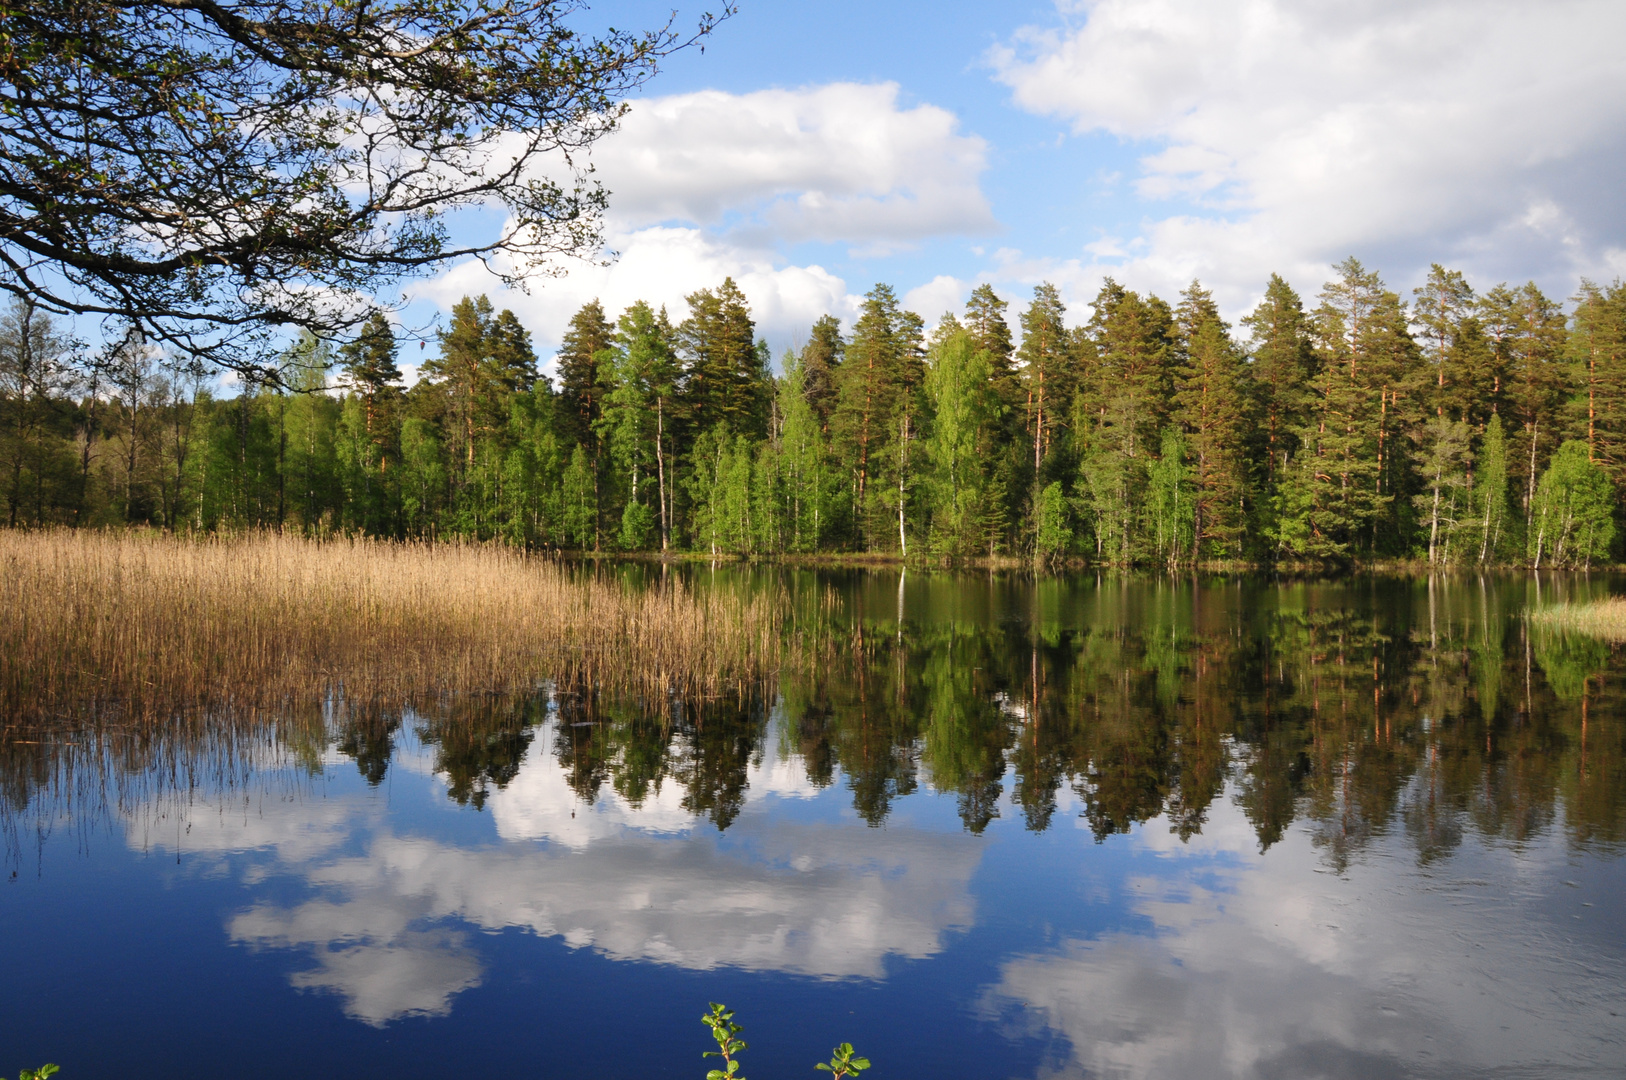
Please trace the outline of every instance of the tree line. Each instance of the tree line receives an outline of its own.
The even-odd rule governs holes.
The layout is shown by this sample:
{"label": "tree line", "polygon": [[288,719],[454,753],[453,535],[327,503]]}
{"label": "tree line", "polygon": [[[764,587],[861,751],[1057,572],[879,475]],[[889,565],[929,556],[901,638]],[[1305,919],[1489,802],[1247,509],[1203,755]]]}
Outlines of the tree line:
{"label": "tree line", "polygon": [[1436,265],[1407,300],[1354,258],[1340,262],[1311,305],[1274,274],[1260,303],[1233,328],[1198,282],[1171,303],[1108,280],[1073,325],[1057,288],[1042,283],[1018,312],[985,284],[931,328],[883,283],[869,291],[850,330],[827,314],[776,364],[733,280],[689,294],[682,318],[639,301],[614,318],[595,300],[574,314],[549,379],[520,320],[481,297],[459,301],[411,387],[403,386],[398,338],[381,314],[342,344],[307,336],[222,395],[200,359],[153,347],[137,333],[89,355],[26,297],[0,317],[0,511],[9,525],[141,523],[172,530],[266,528],[408,537],[496,539],[542,549],[754,555],[855,551],[952,558],[995,556],[1124,564],[1419,559],[1432,563],[1588,566],[1617,559],[1626,471],[1626,286],[1583,283],[1567,308],[1532,284],[1476,292],[1461,274]]}

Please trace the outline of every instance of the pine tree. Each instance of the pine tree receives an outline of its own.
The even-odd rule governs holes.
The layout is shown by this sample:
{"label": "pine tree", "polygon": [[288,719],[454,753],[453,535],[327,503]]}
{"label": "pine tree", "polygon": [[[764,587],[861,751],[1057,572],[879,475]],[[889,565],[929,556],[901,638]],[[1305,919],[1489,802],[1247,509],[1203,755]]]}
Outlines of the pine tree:
{"label": "pine tree", "polygon": [[1626,499],[1626,287],[1618,281],[1606,289],[1584,279],[1574,303],[1569,351],[1574,372],[1571,382],[1579,390],[1572,406],[1571,435],[1587,442],[1590,459],[1610,474],[1618,494]]}
{"label": "pine tree", "polygon": [[510,425],[511,402],[515,394],[529,390],[535,379],[535,357],[526,331],[510,311],[495,313],[488,297],[465,298],[454,306],[449,326],[440,333],[440,351],[422,366],[422,379],[412,392],[420,407],[450,419],[443,432],[451,455],[455,521],[448,528],[459,535],[490,538],[501,530],[500,508],[506,500],[503,487]]}
{"label": "pine tree", "polygon": [[1056,288],[1046,281],[1035,288],[1033,299],[1020,318],[1023,340],[1017,356],[1021,366],[1021,378],[1026,394],[1026,409],[1035,478],[1041,475],[1044,462],[1063,430],[1063,423],[1070,409],[1074,387],[1071,340],[1064,323],[1065,307]]}
{"label": "pine tree", "polygon": [[1314,322],[1320,369],[1311,413],[1297,434],[1300,447],[1293,464],[1279,482],[1275,505],[1274,539],[1293,554],[1320,559],[1343,559],[1352,555],[1360,535],[1374,521],[1388,500],[1381,492],[1380,421],[1382,405],[1370,381],[1386,330],[1382,315],[1388,306],[1381,280],[1352,257],[1335,266],[1339,276],[1324,287]]}
{"label": "pine tree", "polygon": [[1267,495],[1274,490],[1277,474],[1297,449],[1296,432],[1307,422],[1314,395],[1311,388],[1318,369],[1308,322],[1299,296],[1280,275],[1272,274],[1263,301],[1241,322],[1251,332],[1248,392],[1259,433],[1256,439],[1255,459],[1262,467],[1261,485]]}
{"label": "pine tree", "polygon": [[1511,439],[1510,462],[1514,477],[1519,481],[1526,535],[1532,527],[1537,480],[1548,448],[1556,446],[1561,434],[1560,413],[1569,389],[1569,371],[1565,365],[1566,328],[1561,309],[1532,282],[1513,290],[1501,285],[1486,295],[1483,312],[1501,354],[1507,377],[1506,393],[1510,420],[1519,425]]}
{"label": "pine tree", "polygon": [[600,417],[603,388],[597,373],[597,358],[613,345],[614,328],[610,324],[599,301],[595,299],[582,307],[573,316],[563,337],[557,357],[562,419],[567,439],[575,443],[592,445],[594,425]]}
{"label": "pine tree", "polygon": [[981,534],[990,554],[1012,540],[1012,524],[1019,519],[1031,492],[1031,446],[1024,446],[1023,434],[1027,420],[1024,389],[1014,365],[1011,330],[1005,316],[1008,305],[986,282],[973,290],[964,310],[963,324],[988,359],[994,411],[984,447],[987,477],[979,518]]}
{"label": "pine tree", "polygon": [[848,454],[854,505],[860,524],[864,546],[874,548],[891,529],[881,523],[897,512],[899,504],[891,482],[883,496],[874,481],[906,482],[907,448],[913,417],[919,414],[916,400],[923,376],[922,321],[918,316],[901,308],[891,287],[880,283],[867,294],[841,366],[840,395],[831,430]]}
{"label": "pine tree", "polygon": [[800,356],[800,382],[805,399],[817,418],[823,432],[828,433],[830,416],[836,405],[839,387],[838,372],[844,356],[845,341],[841,333],[839,320],[832,315],[823,315],[813,324],[808,342],[803,346]]}
{"label": "pine tree", "polygon": [[1244,518],[1245,469],[1241,455],[1242,398],[1239,390],[1240,358],[1209,294],[1194,282],[1184,295],[1180,312],[1174,420],[1186,433],[1185,445],[1194,466],[1195,497],[1191,507],[1194,556],[1206,545],[1217,555],[1239,555]]}
{"label": "pine tree", "polygon": [[715,290],[702,289],[686,297],[691,315],[678,327],[677,336],[684,362],[683,391],[690,424],[694,430],[708,430],[720,423],[731,432],[760,439],[766,432],[767,404],[772,399],[765,357],[758,351],[748,302],[731,277]]}
{"label": "pine tree", "polygon": [[1467,373],[1454,370],[1453,361],[1461,358],[1460,343],[1465,320],[1471,317],[1475,306],[1474,292],[1460,271],[1446,270],[1436,262],[1431,268],[1425,284],[1415,289],[1412,322],[1418,327],[1424,354],[1433,368],[1433,389],[1425,398],[1428,409],[1438,418],[1446,415],[1447,406],[1460,398],[1459,389]]}
{"label": "pine tree", "polygon": [[393,408],[402,376],[396,362],[397,347],[393,331],[388,321],[380,312],[370,317],[355,340],[346,344],[340,351],[340,359],[350,388],[363,402],[365,438],[370,448],[367,457],[368,468],[375,466],[381,475],[388,472],[389,448],[393,434]]}
{"label": "pine tree", "polygon": [[1013,352],[1012,333],[1004,315],[1009,303],[999,297],[991,286],[985,283],[973,290],[965,306],[963,324],[970,335],[976,348],[985,354],[994,388],[1008,407],[1015,408],[1020,391],[1012,360]]}
{"label": "pine tree", "polygon": [[[667,499],[666,419],[674,393],[678,371],[672,329],[663,310],[658,315],[646,302],[638,301],[620,317],[613,346],[601,353],[597,365],[600,388],[600,418],[593,429],[598,444],[606,447],[617,477],[625,483],[625,501],[621,512],[623,544],[636,536],[641,547],[649,528],[659,521],[663,549],[669,538],[669,509]],[[648,480],[655,480],[655,509],[649,508]],[[604,510],[613,517],[615,513],[613,500]]]}
{"label": "pine tree", "polygon": [[1094,348],[1092,382],[1086,398],[1099,426],[1114,423],[1131,425],[1117,440],[1123,451],[1136,460],[1145,458],[1158,443],[1170,411],[1173,386],[1171,359],[1174,342],[1173,314],[1166,303],[1157,297],[1144,298],[1107,278],[1095,301],[1087,335]]}

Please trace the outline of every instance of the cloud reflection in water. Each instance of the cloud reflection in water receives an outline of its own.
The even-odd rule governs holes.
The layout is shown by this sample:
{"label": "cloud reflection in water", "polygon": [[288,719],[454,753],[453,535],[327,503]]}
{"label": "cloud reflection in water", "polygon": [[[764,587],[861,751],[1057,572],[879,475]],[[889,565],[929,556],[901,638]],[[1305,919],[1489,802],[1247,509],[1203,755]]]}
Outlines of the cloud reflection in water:
{"label": "cloud reflection in water", "polygon": [[1619,946],[1585,939],[1586,927],[1557,927],[1552,892],[1563,878],[1567,854],[1560,830],[1520,848],[1467,845],[1448,864],[1422,868],[1398,841],[1381,844],[1343,877],[1328,872],[1308,830],[1296,828],[1264,857],[1240,812],[1230,800],[1214,804],[1211,825],[1185,847],[1157,820],[1135,833],[1134,846],[1150,854],[1223,854],[1219,862],[1158,859],[1122,884],[1133,912],[1151,925],[1146,932],[1115,931],[1006,961],[984,1004],[995,1014],[1015,1006],[1071,1043],[1071,1057],[1053,1068],[1055,1075],[1140,1078],[1365,1077],[1518,1073],[1610,1074],[1626,1043],[1626,989],[1595,959]]}
{"label": "cloud reflection in water", "polygon": [[[516,778],[488,803],[501,843],[473,848],[395,831],[376,797],[271,801],[251,814],[202,818],[185,838],[191,855],[256,850],[270,852],[276,873],[298,875],[317,895],[290,907],[261,901],[228,920],[230,939],[253,948],[307,951],[317,965],[290,977],[296,988],[336,991],[350,1017],[377,1026],[407,1016],[444,1015],[459,992],[479,984],[483,964],[461,927],[490,931],[517,928],[611,957],[705,970],[723,966],[824,978],[881,978],[888,955],[919,959],[940,952],[946,932],[969,929],[975,914],[968,886],[983,845],[963,833],[794,821],[768,811],[743,813],[724,838],[677,806],[675,784],[635,811],[611,793],[589,807],[575,799],[546,747],[551,740],[538,738]],[[808,795],[771,753],[750,774],[753,794]],[[256,865],[244,878],[254,884],[268,872]]]}

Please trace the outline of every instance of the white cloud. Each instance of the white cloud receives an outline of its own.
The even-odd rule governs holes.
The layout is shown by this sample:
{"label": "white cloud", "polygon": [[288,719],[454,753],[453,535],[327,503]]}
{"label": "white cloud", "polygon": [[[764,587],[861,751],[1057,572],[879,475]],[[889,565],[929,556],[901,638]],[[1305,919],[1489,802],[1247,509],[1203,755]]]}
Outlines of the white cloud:
{"label": "white cloud", "polygon": [[675,321],[686,315],[685,295],[733,277],[747,295],[760,331],[778,348],[798,340],[821,314],[853,319],[860,301],[843,279],[815,264],[798,264],[786,258],[785,248],[807,241],[845,244],[868,255],[887,254],[935,236],[988,232],[998,227],[979,185],[988,153],[984,139],[960,132],[955,114],[930,104],[901,105],[898,85],[839,83],[793,90],[767,90],[744,94],[709,91],[636,101],[619,130],[596,145],[592,155],[597,176],[611,193],[605,239],[618,256],[610,266],[568,262],[566,277],[537,279],[528,294],[503,290],[481,264],[471,260],[412,291],[445,310],[463,295],[485,293],[516,312],[532,331],[544,356],[556,347],[570,317],[588,300],[600,299],[612,319],[639,298],[667,308]]}
{"label": "white cloud", "polygon": [[1143,250],[1116,264],[1059,262],[1057,268],[1097,282],[1102,271],[1168,295],[1199,274],[1237,307],[1275,270],[1312,292],[1327,275],[1326,263],[1353,252],[1404,282],[1439,260],[1494,279],[1534,276],[1566,290],[1577,273],[1606,273],[1626,231],[1626,211],[1615,190],[1626,165],[1626,70],[1618,46],[1626,36],[1626,7],[1612,0],[1430,0],[1358,4],[1286,0],[1088,0],[1066,7],[1064,30],[1025,29],[990,58],[1020,107],[1069,120],[1076,133],[1101,132],[1149,143],[1135,188],[1145,200],[1184,198],[1195,207],[1146,220]]}
{"label": "white cloud", "polygon": [[904,308],[920,315],[925,321],[928,328],[935,326],[944,312],[952,312],[958,315],[969,291],[965,282],[947,275],[939,275],[928,282],[906,292],[902,298]]}
{"label": "white cloud", "polygon": [[611,195],[615,219],[633,227],[675,221],[709,226],[722,225],[775,242],[818,240],[872,245],[878,242],[906,243],[937,235],[987,231],[996,224],[978,184],[988,150],[982,138],[960,133],[953,113],[931,105],[899,106],[897,84],[838,83],[795,90],[767,90],[738,95],[712,90],[635,102],[619,131],[594,147],[593,162]]}
{"label": "white cloud", "polygon": [[637,299],[659,308],[664,305],[675,323],[687,316],[686,296],[702,288],[713,288],[731,276],[747,296],[759,333],[777,346],[798,339],[819,316],[832,312],[844,318],[854,317],[860,299],[849,294],[845,281],[817,265],[786,264],[770,251],[744,246],[694,227],[654,226],[610,233],[608,239],[621,256],[609,266],[581,263],[571,266],[568,276],[536,281],[528,293],[502,289],[479,262],[464,263],[416,289],[415,296],[431,300],[445,311],[463,295],[487,293],[498,307],[510,307],[533,334],[540,354],[547,357],[558,344],[570,319],[583,304],[598,298],[612,321]]}

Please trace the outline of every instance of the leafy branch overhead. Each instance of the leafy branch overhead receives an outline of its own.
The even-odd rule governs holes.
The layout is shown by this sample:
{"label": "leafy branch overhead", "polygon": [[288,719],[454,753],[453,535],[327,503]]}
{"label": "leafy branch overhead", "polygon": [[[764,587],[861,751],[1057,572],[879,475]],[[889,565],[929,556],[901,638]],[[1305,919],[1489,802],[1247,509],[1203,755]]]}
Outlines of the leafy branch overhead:
{"label": "leafy branch overhead", "polygon": [[[402,279],[459,258],[480,257],[510,284],[554,265],[554,258],[597,252],[606,197],[583,153],[617,125],[627,95],[654,74],[660,59],[703,38],[733,7],[703,16],[691,34],[667,25],[637,33],[611,29],[595,37],[579,29],[583,4],[566,0],[0,0],[0,287],[54,312],[136,324],[151,340],[245,370],[256,370],[249,345],[278,328],[299,326],[324,336],[356,328],[373,312],[372,297]],[[495,235],[453,240],[446,215],[472,205],[502,210],[507,221]]]}

